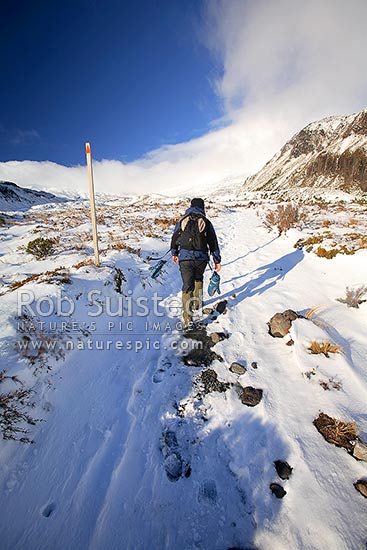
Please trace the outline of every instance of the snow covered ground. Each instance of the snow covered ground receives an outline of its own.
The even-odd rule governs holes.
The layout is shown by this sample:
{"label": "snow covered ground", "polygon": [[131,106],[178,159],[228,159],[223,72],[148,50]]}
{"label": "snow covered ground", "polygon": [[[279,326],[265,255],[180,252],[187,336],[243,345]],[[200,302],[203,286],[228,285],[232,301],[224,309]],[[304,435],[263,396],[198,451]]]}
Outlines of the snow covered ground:
{"label": "snow covered ground", "polygon": [[[3,368],[34,389],[28,414],[43,421],[28,427],[33,444],[2,440],[0,454],[1,548],[5,550],[75,549],[108,550],[201,550],[255,549],[268,550],[365,550],[367,541],[366,500],[352,485],[358,479],[367,479],[367,463],[354,459],[346,450],[327,443],[312,424],[321,411],[332,417],[357,423],[361,439],[367,442],[366,302],[357,310],[335,300],[345,296],[345,288],[367,285],[367,250],[362,248],[352,255],[339,254],[331,260],[293,246],[315,234],[318,219],[337,219],[336,237],[347,232],[350,219],[365,233],[367,225],[363,207],[348,204],[336,212],[310,207],[312,223],[279,237],[262,226],[263,203],[246,209],[236,197],[214,198],[207,215],[213,218],[222,249],[221,297],[205,297],[207,307],[227,299],[227,313],[212,317],[207,332],[224,332],[229,336],[212,348],[224,360],[211,363],[220,381],[231,384],[226,391],[203,394],[198,378],[207,367],[187,367],[181,357],[193,343],[177,331],[175,310],[180,297],[180,279],[177,267],[169,261],[157,282],[150,279],[148,255],[167,251],[172,223],[185,209],[184,201],[158,197],[128,198],[99,203],[102,265],[99,269],[88,263],[92,254],[87,208],[84,203],[36,207],[1,228],[1,347]],[[271,338],[266,324],[274,314],[290,308],[302,314],[319,305],[311,318],[294,320],[290,333],[294,345],[287,346],[290,337]],[[54,255],[38,261],[23,250],[28,242],[38,236],[58,238]],[[46,341],[52,333],[58,348],[43,352],[14,349],[14,344],[27,338]],[[239,398],[238,385],[263,389],[263,399],[256,407],[246,407]],[[342,347],[342,353],[326,356],[309,354],[308,347],[313,340],[331,342]],[[54,307],[46,316],[42,314],[65,295],[76,308],[70,316],[60,317]],[[42,298],[28,306],[34,314],[32,327],[28,317],[17,320],[17,305],[28,297]],[[286,460],[294,470],[289,480],[279,479],[273,461]],[[282,485],[287,494],[278,500],[268,488],[273,481]],[[239,376],[228,369],[235,360],[248,370]],[[149,312],[141,317],[140,298],[145,297]],[[1,391],[13,389],[17,383],[7,378]],[[115,287],[119,272],[123,274],[120,295]],[[158,293],[159,308],[153,308]],[[69,302],[63,301],[64,314]]]}

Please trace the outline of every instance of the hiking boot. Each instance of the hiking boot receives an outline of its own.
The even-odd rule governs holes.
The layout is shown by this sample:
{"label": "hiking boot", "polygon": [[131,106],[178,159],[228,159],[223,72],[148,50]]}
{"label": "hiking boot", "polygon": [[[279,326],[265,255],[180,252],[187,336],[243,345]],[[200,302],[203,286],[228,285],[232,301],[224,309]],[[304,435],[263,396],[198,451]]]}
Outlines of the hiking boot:
{"label": "hiking boot", "polygon": [[186,326],[186,323],[183,327],[183,330],[184,334],[193,333],[198,333],[198,331],[203,330],[204,325],[199,321],[190,321]]}
{"label": "hiking boot", "polygon": [[192,291],[190,292],[182,292],[182,313],[184,324],[185,327],[189,325],[192,321],[192,313],[193,297],[193,293]]}
{"label": "hiking boot", "polygon": [[203,301],[203,282],[201,281],[195,281],[195,285],[193,293],[193,302],[192,309],[195,310],[200,310],[202,309]]}

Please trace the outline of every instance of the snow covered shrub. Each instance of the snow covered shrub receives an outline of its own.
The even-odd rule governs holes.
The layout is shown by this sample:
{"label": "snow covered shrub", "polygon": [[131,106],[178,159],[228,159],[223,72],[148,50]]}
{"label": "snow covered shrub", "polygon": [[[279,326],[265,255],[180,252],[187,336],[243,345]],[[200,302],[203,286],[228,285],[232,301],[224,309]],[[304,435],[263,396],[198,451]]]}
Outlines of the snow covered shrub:
{"label": "snow covered shrub", "polygon": [[87,258],[83,260],[72,266],[73,269],[78,270],[83,267],[94,265],[94,260],[91,258]]}
{"label": "snow covered shrub", "polygon": [[346,294],[345,298],[337,298],[337,301],[344,303],[349,307],[358,308],[360,304],[366,302],[366,299],[362,299],[365,294],[366,296],[367,290],[367,286],[364,285],[354,289],[346,287]]}
{"label": "snow covered shrub", "polygon": [[12,291],[19,288],[32,281],[37,281],[39,277],[39,274],[33,274],[24,279],[17,281],[13,281],[8,287],[10,291]]}
{"label": "snow covered shrub", "polygon": [[92,235],[88,232],[83,232],[75,234],[75,240],[72,240],[70,244],[71,244],[71,249],[79,251],[85,251],[89,243],[91,243],[92,239]]}
{"label": "snow covered shrub", "polygon": [[61,285],[66,284],[71,284],[70,271],[70,269],[60,266],[61,267],[55,269],[51,271],[47,271],[43,274],[45,279],[48,283]]}
{"label": "snow covered shrub", "polygon": [[54,270],[48,271],[38,274],[33,274],[26,278],[18,281],[14,281],[9,285],[8,289],[11,291],[18,289],[30,282],[38,282],[36,283],[46,282],[52,284],[71,284],[70,273],[70,269],[62,267],[57,268]]}
{"label": "snow covered shrub", "polygon": [[61,359],[65,359],[66,351],[65,342],[70,339],[69,333],[70,331],[70,326],[63,327],[62,329],[50,330],[44,328],[44,324],[39,319],[25,313],[17,318],[18,326],[18,331],[21,336],[16,343],[16,349],[20,356],[28,362],[34,368],[33,372],[34,376],[43,370],[51,371],[50,359],[53,358],[57,361]]}
{"label": "snow covered shrub", "polygon": [[29,242],[26,248],[26,252],[35,256],[38,260],[46,257],[53,253],[55,249],[56,239],[51,239],[39,237]]}
{"label": "snow covered shrub", "polygon": [[337,344],[333,344],[327,341],[312,341],[309,346],[308,349],[311,353],[312,354],[322,354],[326,356],[324,357],[329,357],[329,353],[340,353],[342,352],[342,348],[338,345]]}
{"label": "snow covered shrub", "polygon": [[123,282],[126,282],[126,278],[124,274],[120,268],[115,267],[114,277],[114,281],[115,289],[117,293],[122,294],[122,288]]}
{"label": "snow covered shrub", "polygon": [[[14,440],[27,443],[33,443],[27,436],[28,431],[25,425],[35,425],[36,421],[26,412],[26,408],[30,406],[29,398],[32,390],[24,388],[22,382],[15,376],[7,376],[6,370],[0,371],[0,385],[19,385],[14,389],[9,388],[0,394],[0,429],[4,440]],[[19,434],[25,434],[22,436]]]}
{"label": "snow covered shrub", "polygon": [[298,205],[289,203],[285,204],[278,204],[275,210],[270,210],[266,213],[264,222],[264,226],[270,230],[274,229],[276,227],[280,236],[283,232],[285,234],[289,229],[298,225],[304,218],[304,214],[299,210]]}
{"label": "snow covered shrub", "polygon": [[131,246],[122,241],[122,239],[115,239],[113,242],[108,244],[107,249],[110,250],[118,250],[120,251],[125,250],[130,253],[133,254],[140,256],[141,252],[141,248],[134,248]]}

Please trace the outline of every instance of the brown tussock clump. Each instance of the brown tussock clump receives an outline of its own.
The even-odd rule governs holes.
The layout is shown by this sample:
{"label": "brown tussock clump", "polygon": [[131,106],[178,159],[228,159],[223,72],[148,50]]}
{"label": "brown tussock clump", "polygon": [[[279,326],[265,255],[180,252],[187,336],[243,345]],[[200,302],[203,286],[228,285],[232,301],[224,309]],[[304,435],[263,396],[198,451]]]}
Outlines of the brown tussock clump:
{"label": "brown tussock clump", "polygon": [[312,354],[322,354],[326,356],[324,357],[329,357],[330,352],[331,353],[340,353],[343,351],[341,347],[341,346],[332,343],[327,341],[312,341],[309,346],[308,349],[311,353]]}
{"label": "brown tussock clump", "polygon": [[310,319],[316,314],[317,314],[324,310],[328,307],[326,304],[319,304],[312,307],[306,312],[305,317],[305,318]]}
{"label": "brown tussock clump", "polygon": [[357,425],[352,422],[346,422],[333,418],[322,412],[318,416],[313,422],[313,424],[326,441],[339,447],[345,448],[349,450],[353,448],[352,442],[357,439],[358,433]]}

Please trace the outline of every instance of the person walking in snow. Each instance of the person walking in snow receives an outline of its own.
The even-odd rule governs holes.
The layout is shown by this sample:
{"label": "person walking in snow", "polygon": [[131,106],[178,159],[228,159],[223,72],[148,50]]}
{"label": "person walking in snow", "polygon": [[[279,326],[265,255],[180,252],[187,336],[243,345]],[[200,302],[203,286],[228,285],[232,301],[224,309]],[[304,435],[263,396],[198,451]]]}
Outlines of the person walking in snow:
{"label": "person walking in snow", "polygon": [[212,223],[206,218],[204,200],[201,198],[192,198],[190,207],[186,210],[184,215],[176,225],[174,231],[171,241],[171,252],[174,263],[179,264],[182,280],[182,296],[183,318],[185,327],[188,327],[192,322],[194,310],[198,310],[202,308],[203,293],[203,278],[205,269],[209,261],[209,252],[213,258],[215,271],[219,273],[221,266],[221,258],[216,234]]}

